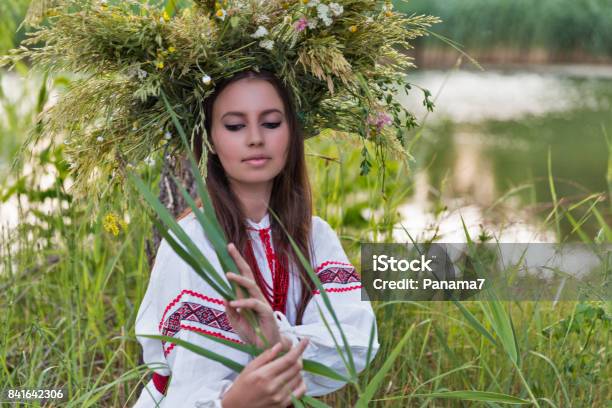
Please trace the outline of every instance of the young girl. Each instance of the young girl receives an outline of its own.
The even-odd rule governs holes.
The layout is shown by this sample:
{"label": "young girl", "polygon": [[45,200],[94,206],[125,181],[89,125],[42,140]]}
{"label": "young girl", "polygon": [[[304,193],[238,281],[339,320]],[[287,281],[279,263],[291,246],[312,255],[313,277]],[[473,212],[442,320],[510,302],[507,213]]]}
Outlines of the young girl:
{"label": "young girl", "polygon": [[[156,368],[153,377],[144,388],[135,407],[285,407],[290,404],[291,396],[320,396],[338,389],[343,383],[301,371],[303,358],[315,360],[345,375],[347,370],[321,317],[323,313],[339,341],[340,335],[316,288],[296,256],[285,234],[268,209],[275,213],[309,261],[330,298],[352,350],[356,367],[360,371],[365,367],[369,345],[372,358],[378,350],[375,316],[369,302],[360,300],[360,277],[349,262],[336,234],[324,220],[312,215],[310,189],[305,166],[304,141],[289,92],[275,76],[268,72],[243,71],[216,85],[215,93],[206,100],[206,128],[212,150],[208,159],[207,185],[216,214],[229,242],[228,250],[243,275],[223,271],[211,245],[193,214],[189,210],[179,218],[179,223],[213,265],[230,280],[245,287],[250,296],[228,303],[175,254],[165,240],[160,245],[146,292],[138,313],[135,334],[161,334],[182,339],[227,357],[246,366],[242,373],[237,373],[214,361],[170,343],[139,337],[145,364],[165,363],[167,368]],[[256,358],[201,336],[199,332],[238,342],[264,346],[240,314],[244,308],[254,312],[270,347]],[[374,339],[370,343],[370,334],[374,327]],[[196,146],[195,156],[203,154]],[[276,359],[284,349],[287,353]]]}

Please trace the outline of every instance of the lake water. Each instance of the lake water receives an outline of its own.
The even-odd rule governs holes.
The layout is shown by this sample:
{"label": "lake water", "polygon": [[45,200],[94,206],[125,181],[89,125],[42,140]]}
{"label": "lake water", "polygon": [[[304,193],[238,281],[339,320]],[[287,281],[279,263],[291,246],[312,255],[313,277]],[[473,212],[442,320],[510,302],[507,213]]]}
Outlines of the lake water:
{"label": "lake water", "polygon": [[[608,149],[603,130],[612,138],[612,67],[559,66],[555,67],[532,67],[508,70],[468,71],[432,71],[416,72],[410,76],[411,82],[431,91],[436,99],[435,112],[427,114],[422,104],[422,96],[416,89],[404,101],[424,124],[423,138],[413,153],[421,170],[416,176],[417,184],[416,194],[401,210],[406,221],[403,226],[415,236],[431,237],[430,225],[439,228],[438,235],[448,242],[461,242],[465,239],[461,222],[463,216],[471,235],[477,235],[483,226],[503,242],[552,242],[555,238],[552,227],[541,223],[552,210],[547,161],[549,148],[557,197],[564,197],[566,208],[593,193],[602,192],[607,198]],[[592,238],[597,232],[597,223],[590,217],[583,226]],[[440,202],[449,209],[435,216],[434,209]],[[403,228],[398,228],[396,240],[407,239]],[[572,229],[569,223],[564,222],[560,225],[565,233]],[[571,214],[578,220],[585,204]]]}

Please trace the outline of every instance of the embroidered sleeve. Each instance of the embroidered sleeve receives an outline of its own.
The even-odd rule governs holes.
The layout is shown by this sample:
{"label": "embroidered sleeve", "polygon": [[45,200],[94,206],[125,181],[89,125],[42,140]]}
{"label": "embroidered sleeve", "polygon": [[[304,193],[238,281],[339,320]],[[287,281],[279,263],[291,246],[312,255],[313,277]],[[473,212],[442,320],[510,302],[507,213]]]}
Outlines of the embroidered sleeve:
{"label": "embroidered sleeve", "polygon": [[[245,365],[249,359],[247,355],[203,336],[204,334],[233,341],[240,342],[239,337],[228,322],[221,297],[176,254],[164,239],[160,246],[147,291],[140,307],[136,324],[137,337],[143,348],[143,360],[148,364],[160,361],[167,364],[166,368],[157,370],[141,394],[135,408],[170,407],[200,407],[221,408],[221,397],[231,385],[237,374],[221,364],[172,343],[138,337],[139,334],[159,334],[181,339]],[[219,262],[210,244],[199,228],[196,220],[192,223],[180,223],[214,267],[220,269]]]}
{"label": "embroidered sleeve", "polygon": [[[349,261],[336,234],[327,223],[316,216],[313,220],[313,252],[317,275],[330,299],[341,326],[347,338],[354,359],[355,367],[358,372],[363,370],[367,364],[368,349],[371,343],[370,360],[374,357],[379,347],[375,315],[369,302],[361,300],[361,286],[359,274]],[[315,291],[305,310],[302,325],[292,326],[277,312],[279,327],[282,333],[290,337],[294,343],[305,337],[309,338],[309,345],[304,353],[304,358],[311,359],[320,362],[345,375],[347,371],[342,358],[338,353],[333,338],[342,346],[340,333],[324,303],[319,292]],[[343,386],[341,382],[305,373],[304,378],[307,384],[307,394],[313,396],[323,395],[336,390]],[[322,312],[333,332],[333,337],[320,316]],[[374,336],[370,343],[370,335],[373,331]]]}

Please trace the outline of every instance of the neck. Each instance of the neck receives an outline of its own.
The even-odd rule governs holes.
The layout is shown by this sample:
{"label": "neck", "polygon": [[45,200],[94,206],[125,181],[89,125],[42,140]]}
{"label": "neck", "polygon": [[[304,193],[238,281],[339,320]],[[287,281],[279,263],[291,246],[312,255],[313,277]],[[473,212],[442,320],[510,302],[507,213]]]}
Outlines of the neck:
{"label": "neck", "polygon": [[272,189],[272,181],[260,183],[251,183],[247,184],[238,182],[235,180],[230,179],[230,185],[232,190],[240,202],[243,211],[246,217],[255,222],[260,222],[267,212]]}

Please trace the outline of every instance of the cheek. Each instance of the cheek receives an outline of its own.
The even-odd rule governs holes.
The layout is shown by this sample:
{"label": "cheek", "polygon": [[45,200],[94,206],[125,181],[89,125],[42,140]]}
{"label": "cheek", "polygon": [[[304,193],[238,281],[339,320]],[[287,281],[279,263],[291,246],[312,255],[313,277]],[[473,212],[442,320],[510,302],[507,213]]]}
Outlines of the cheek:
{"label": "cheek", "polygon": [[212,138],[215,150],[219,158],[223,165],[230,165],[235,162],[240,160],[239,151],[236,137],[232,139],[231,135],[224,134],[227,132],[220,131],[214,133]]}

